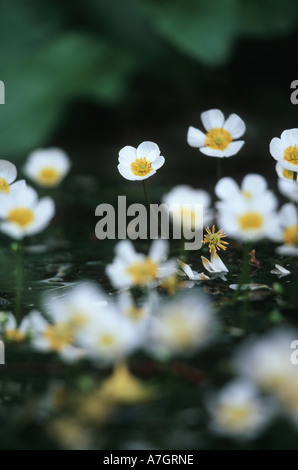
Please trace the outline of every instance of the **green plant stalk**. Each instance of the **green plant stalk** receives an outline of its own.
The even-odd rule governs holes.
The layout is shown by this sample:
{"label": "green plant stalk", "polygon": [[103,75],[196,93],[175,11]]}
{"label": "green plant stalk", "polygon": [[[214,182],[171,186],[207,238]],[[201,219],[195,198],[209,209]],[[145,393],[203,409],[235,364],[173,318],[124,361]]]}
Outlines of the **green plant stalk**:
{"label": "green plant stalk", "polygon": [[246,242],[245,241],[243,248],[243,261],[242,268],[238,282],[237,288],[232,298],[232,305],[234,305],[237,299],[243,285],[247,283],[248,283],[249,277],[249,260],[250,244]]}
{"label": "green plant stalk", "polygon": [[24,269],[23,262],[23,241],[19,240],[17,244],[16,255],[16,269],[15,274],[16,272],[15,294],[15,317],[18,324],[19,324],[20,320],[22,296],[23,292],[23,273]]}
{"label": "green plant stalk", "polygon": [[146,200],[147,201],[148,209],[150,212],[150,208],[151,202],[148,190],[148,188],[146,180],[141,181],[143,182],[143,186]]}

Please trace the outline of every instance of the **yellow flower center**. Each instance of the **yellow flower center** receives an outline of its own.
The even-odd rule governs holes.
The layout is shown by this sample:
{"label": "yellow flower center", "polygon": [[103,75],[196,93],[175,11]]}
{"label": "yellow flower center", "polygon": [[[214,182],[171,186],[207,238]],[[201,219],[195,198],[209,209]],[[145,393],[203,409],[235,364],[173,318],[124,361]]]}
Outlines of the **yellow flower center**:
{"label": "yellow flower center", "polygon": [[298,146],[296,145],[292,146],[290,146],[285,149],[284,154],[284,159],[288,162],[294,165],[298,165]]}
{"label": "yellow flower center", "polygon": [[40,170],[37,176],[37,180],[39,184],[43,185],[48,187],[55,186],[60,182],[62,175],[56,168],[48,166],[50,167],[45,167]]}
{"label": "yellow flower center", "polygon": [[109,334],[105,334],[101,336],[99,340],[100,345],[102,345],[106,347],[110,347],[111,346],[115,343],[115,339],[113,335]]}
{"label": "yellow flower center", "polygon": [[298,245],[298,225],[293,225],[286,227],[283,232],[283,239],[285,243],[293,245]]}
{"label": "yellow flower center", "polygon": [[138,158],[132,163],[131,164],[131,169],[134,175],[139,176],[145,176],[150,173],[153,169],[150,161],[145,158],[147,157],[142,157],[144,158]]}
{"label": "yellow flower center", "polygon": [[29,225],[33,222],[35,218],[34,214],[32,210],[25,207],[21,207],[13,209],[9,212],[7,219],[11,222],[23,228]]}
{"label": "yellow flower center", "polygon": [[23,341],[25,339],[25,335],[24,333],[17,329],[7,329],[5,332],[6,339],[10,341],[14,341],[19,342]]}
{"label": "yellow flower center", "polygon": [[253,196],[251,192],[244,190],[241,191],[243,196],[247,199],[252,199]]}
{"label": "yellow flower center", "polygon": [[141,319],[144,315],[144,310],[141,308],[139,308],[132,306],[126,310],[125,315],[129,317],[131,319],[135,321],[137,321]]}
{"label": "yellow flower center", "polygon": [[9,194],[10,192],[10,187],[6,180],[4,178],[0,178],[0,193],[4,193]]}
{"label": "yellow flower center", "polygon": [[253,230],[260,229],[263,225],[264,224],[264,220],[262,216],[257,212],[256,212],[250,211],[252,212],[247,212],[238,217],[238,221],[241,229],[244,230]]}
{"label": "yellow flower center", "polygon": [[227,130],[220,128],[214,128],[209,130],[206,134],[205,141],[205,145],[210,148],[212,149],[221,150],[225,150],[233,140],[233,138],[231,134]]}
{"label": "yellow flower center", "polygon": [[69,345],[73,343],[74,339],[74,333],[73,329],[71,325],[66,323],[59,323],[61,324],[52,325],[48,326],[44,333],[45,337],[49,343],[52,350],[57,351],[61,351],[64,347]]}
{"label": "yellow flower center", "polygon": [[292,171],[287,169],[283,169],[282,173],[284,177],[288,179],[293,180],[293,177],[295,172]]}
{"label": "yellow flower center", "polygon": [[227,429],[234,430],[245,428],[248,421],[252,413],[251,407],[246,405],[223,405],[219,407],[218,414],[218,419],[222,426],[223,426]]}
{"label": "yellow flower center", "polygon": [[168,331],[171,333],[171,340],[174,347],[181,350],[191,348],[194,344],[197,337],[194,331],[193,331],[187,326],[181,313],[178,311],[176,315],[171,315],[166,321]]}
{"label": "yellow flower center", "polygon": [[87,322],[86,316],[82,313],[79,311],[73,311],[72,313],[71,311],[70,321],[71,325],[75,328],[79,328],[85,326]]}
{"label": "yellow flower center", "polygon": [[142,261],[134,263],[130,266],[127,269],[128,274],[132,277],[134,284],[138,286],[143,286],[152,281],[156,278],[158,265],[149,258],[146,258]]}

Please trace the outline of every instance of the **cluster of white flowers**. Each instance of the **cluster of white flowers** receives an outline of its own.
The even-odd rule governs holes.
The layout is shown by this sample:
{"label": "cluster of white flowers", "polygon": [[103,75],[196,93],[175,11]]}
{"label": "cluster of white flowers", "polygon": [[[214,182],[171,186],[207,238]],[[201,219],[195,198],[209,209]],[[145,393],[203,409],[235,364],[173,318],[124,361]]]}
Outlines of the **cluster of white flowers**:
{"label": "cluster of white flowers", "polygon": [[[45,197],[39,200],[37,192],[31,187],[26,184],[25,180],[15,181],[17,177],[17,170],[14,164],[5,160],[0,160],[0,231],[17,240],[20,240],[27,236],[33,235],[43,230],[49,223],[55,213],[55,208],[54,201],[49,197]],[[24,173],[37,184],[47,187],[53,187],[60,183],[70,168],[70,161],[65,152],[56,148],[51,149],[38,150],[29,155],[28,160],[24,168]]]}

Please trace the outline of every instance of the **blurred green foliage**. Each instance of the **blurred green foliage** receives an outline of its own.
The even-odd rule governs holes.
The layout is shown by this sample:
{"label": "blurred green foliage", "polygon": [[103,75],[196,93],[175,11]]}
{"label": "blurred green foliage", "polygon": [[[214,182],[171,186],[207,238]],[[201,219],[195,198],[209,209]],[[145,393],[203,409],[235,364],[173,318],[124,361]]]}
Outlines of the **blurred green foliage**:
{"label": "blurred green foliage", "polygon": [[266,37],[290,34],[297,24],[298,12],[295,0],[189,0],[113,0],[109,2],[102,0],[77,0],[73,2],[62,2],[46,0],[8,1],[0,0],[0,55],[1,59],[0,78],[6,85],[6,104],[0,107],[0,142],[1,156],[16,156],[46,142],[65,119],[67,106],[77,100],[89,100],[96,103],[116,104],[131,92],[134,78],[145,71],[147,77],[159,75],[158,65],[166,61],[168,67],[178,67],[182,56],[206,66],[221,66],[227,63],[232,55],[234,46],[239,37]]}

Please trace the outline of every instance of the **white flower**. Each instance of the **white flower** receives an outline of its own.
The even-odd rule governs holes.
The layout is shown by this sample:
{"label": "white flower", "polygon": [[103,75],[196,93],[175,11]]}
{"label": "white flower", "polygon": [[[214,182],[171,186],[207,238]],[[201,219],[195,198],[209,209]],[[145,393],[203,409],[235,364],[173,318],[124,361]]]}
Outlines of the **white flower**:
{"label": "white flower", "polygon": [[269,190],[265,190],[257,196],[250,199],[242,196],[231,198],[217,203],[218,212],[218,223],[228,236],[244,241],[255,241],[264,238],[275,240],[279,240],[279,230],[277,216],[275,209],[277,205],[277,201],[273,194]]}
{"label": "white flower", "polygon": [[116,256],[112,264],[106,267],[106,272],[112,285],[116,288],[125,288],[133,286],[137,286],[141,287],[147,285],[153,284],[159,278],[167,277],[176,272],[176,264],[174,260],[165,261],[168,251],[168,243],[164,240],[159,240],[154,240],[150,248],[148,256],[136,252],[131,241],[127,240],[120,241],[115,247]]}
{"label": "white flower", "polygon": [[272,191],[268,189],[266,179],[261,175],[250,173],[244,177],[240,187],[233,178],[228,177],[222,178],[219,180],[215,187],[215,193],[220,200],[216,205],[218,207],[227,203],[231,207],[232,205],[237,204],[239,199],[243,200],[248,205],[254,201],[259,201],[261,197],[267,206],[271,204],[272,208],[277,208],[277,200]]}
{"label": "white flower", "polygon": [[272,416],[273,407],[270,400],[260,397],[257,389],[253,383],[242,379],[237,379],[225,385],[216,395],[209,396],[206,400],[206,404],[211,416],[211,421],[210,426],[213,431],[219,434],[224,435],[237,440],[247,440],[256,438],[262,432]]}
{"label": "white flower", "polygon": [[290,271],[285,268],[282,266],[278,264],[275,264],[275,268],[270,271],[270,273],[275,274],[279,277],[277,278],[281,278],[290,274]]}
{"label": "white flower", "polygon": [[280,227],[280,239],[285,243],[276,249],[277,253],[284,255],[298,255],[298,218],[297,209],[293,203],[287,203],[282,206],[278,215]]}
{"label": "white flower", "polygon": [[245,123],[237,114],[231,114],[226,121],[223,114],[219,109],[213,109],[203,112],[201,115],[202,122],[207,132],[205,134],[201,131],[193,127],[189,127],[187,137],[187,141],[190,146],[200,149],[201,152],[209,156],[216,157],[230,157],[236,154],[240,150],[244,143],[244,141],[232,141],[241,137],[245,131]]}
{"label": "white flower", "polygon": [[[209,195],[206,191],[199,189],[194,189],[186,185],[177,185],[170,192],[163,196],[162,202],[167,205],[174,224],[183,225],[187,224],[188,229],[196,230],[211,223],[213,216],[213,212],[210,208],[211,199]],[[201,203],[203,210],[203,220],[196,220],[195,205],[200,205]],[[188,210],[182,205],[187,205],[191,206]]]}
{"label": "white flower", "polygon": [[291,348],[292,342],[297,340],[298,336],[297,330],[282,327],[270,331],[263,336],[252,340],[247,340],[236,350],[233,361],[233,365],[236,372],[248,378],[256,383],[263,390],[272,394],[277,397],[284,408],[298,425],[298,369],[296,364],[292,364],[291,359],[291,354],[295,351]]}
{"label": "white flower", "polygon": [[203,273],[199,273],[195,271],[193,271],[191,267],[187,264],[181,261],[182,260],[177,260],[179,265],[189,280],[193,281],[197,281],[210,280],[210,278]]}
{"label": "white flower", "polygon": [[8,313],[6,322],[5,322],[3,330],[6,340],[18,342],[25,340],[32,327],[30,319],[30,316],[24,317],[19,325],[18,325],[15,317],[12,313]]}
{"label": "white flower", "polygon": [[286,197],[292,201],[297,203],[298,201],[298,183],[293,181],[281,179],[278,179],[278,188],[281,194],[282,194]]}
{"label": "white flower", "polygon": [[225,275],[225,273],[229,272],[228,268],[225,265],[219,256],[216,252],[216,250],[212,250],[211,253],[211,257],[210,262],[206,257],[202,256],[201,257],[201,258],[204,268],[211,274],[212,278],[220,277],[222,280],[226,280]]}
{"label": "white flower", "polygon": [[12,191],[9,196],[1,200],[0,209],[0,216],[3,220],[0,226],[0,230],[4,233],[15,239],[21,239],[26,236],[35,234],[43,230],[49,223],[55,213],[55,208],[53,200],[47,196],[39,201],[36,192],[32,187],[20,185],[18,190]]}
{"label": "white flower", "polygon": [[122,316],[129,321],[136,327],[145,328],[147,327],[151,317],[153,306],[155,302],[154,296],[150,296],[146,301],[142,300],[142,302],[138,303],[135,302],[132,296],[127,290],[118,294],[116,301],[116,307]]}
{"label": "white flower", "polygon": [[84,351],[75,345],[75,331],[72,325],[68,322],[63,321],[50,323],[42,317],[40,313],[36,311],[32,311],[29,316],[31,324],[33,335],[31,342],[33,348],[42,353],[55,352],[66,362],[72,362],[81,358],[85,355]]}
{"label": "white flower", "polygon": [[55,323],[69,323],[74,329],[75,334],[79,330],[86,328],[101,314],[108,304],[108,297],[93,283],[82,282],[70,288],[63,294],[55,297],[51,294],[47,294],[43,302],[46,312]]}
{"label": "white flower", "polygon": [[270,152],[274,159],[278,161],[283,168],[291,171],[296,173],[296,179],[297,181],[298,163],[298,128],[283,131],[280,138],[275,137],[271,140],[270,145]]}
{"label": "white flower", "polygon": [[119,161],[118,170],[123,177],[129,180],[143,180],[153,175],[163,165],[165,161],[164,157],[160,155],[160,150],[157,144],[149,141],[140,144],[137,149],[131,146],[126,146],[119,151]]}
{"label": "white flower", "polygon": [[110,304],[103,310],[102,314],[95,319],[84,329],[78,331],[78,345],[85,350],[88,357],[97,362],[106,363],[116,362],[124,358],[138,347],[143,341],[143,337],[140,329],[135,327],[132,322],[119,313],[114,304]]}
{"label": "white flower", "polygon": [[204,346],[211,338],[215,330],[215,321],[212,309],[205,297],[193,292],[188,292],[183,294],[173,300],[162,301],[155,311],[156,312],[151,324],[149,348],[155,355],[190,354],[200,347]]}
{"label": "white flower", "polygon": [[16,190],[25,185],[25,181],[23,180],[17,182],[12,184],[15,180],[17,176],[17,171],[16,166],[12,163],[8,161],[4,160],[0,160],[0,196],[4,196],[10,194],[12,190]]}
{"label": "white flower", "polygon": [[32,152],[29,156],[23,170],[26,175],[33,181],[41,186],[50,187],[54,187],[59,184],[70,170],[71,164],[69,157],[64,151],[58,148],[50,148],[46,149],[39,149]]}

